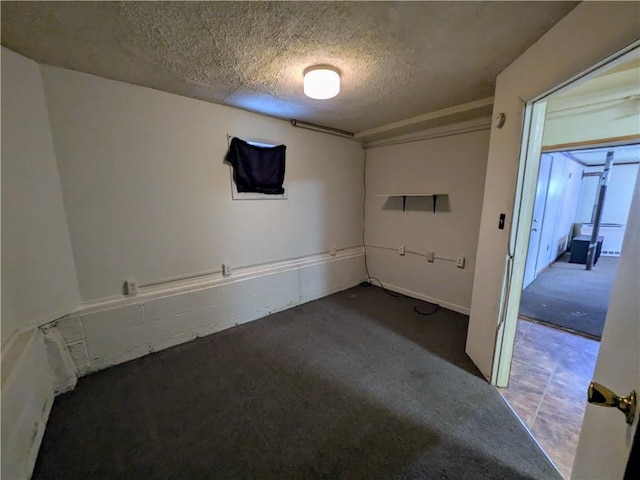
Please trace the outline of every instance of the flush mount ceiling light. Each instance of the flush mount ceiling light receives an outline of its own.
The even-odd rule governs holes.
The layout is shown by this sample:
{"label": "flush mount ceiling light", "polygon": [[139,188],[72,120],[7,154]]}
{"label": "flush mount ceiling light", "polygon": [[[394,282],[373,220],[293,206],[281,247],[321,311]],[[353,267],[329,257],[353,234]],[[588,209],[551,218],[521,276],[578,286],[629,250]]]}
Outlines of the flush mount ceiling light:
{"label": "flush mount ceiling light", "polygon": [[335,97],[340,91],[340,76],[337,70],[328,66],[314,66],[305,70],[304,75],[304,93],[309,97],[315,99],[327,99]]}

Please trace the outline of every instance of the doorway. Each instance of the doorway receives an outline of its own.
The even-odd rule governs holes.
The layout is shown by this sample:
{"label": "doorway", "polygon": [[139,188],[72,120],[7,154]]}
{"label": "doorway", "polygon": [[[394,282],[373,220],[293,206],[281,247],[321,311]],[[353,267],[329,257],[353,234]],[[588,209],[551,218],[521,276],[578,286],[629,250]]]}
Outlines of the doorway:
{"label": "doorway", "polygon": [[[519,313],[520,317],[536,321],[596,339],[601,337],[612,287],[620,254],[640,159],[640,145],[613,146],[542,153],[533,212],[533,223],[530,234]],[[588,248],[594,228],[597,207],[601,201],[602,205],[598,226],[597,242],[591,269],[586,269]],[[599,187],[608,156],[612,157],[606,194],[601,197]]]}
{"label": "doorway", "polygon": [[[529,105],[532,123],[531,132],[536,135],[534,123],[538,122],[538,140],[530,138],[526,161],[521,168],[520,201],[515,237],[516,250],[508,300],[512,308],[505,321],[514,331],[513,342],[504,338],[498,359],[498,386],[507,386],[500,391],[566,479],[570,477],[586,402],[585,392],[592,377],[607,309],[609,292],[612,286],[640,159],[639,141],[640,109],[640,57],[636,51],[599,69],[578,85],[572,85],[544,99]],[[594,207],[597,202],[596,192],[606,154],[613,151],[617,183],[612,182],[600,233],[598,261],[591,271],[586,271],[579,254],[581,236],[591,237]],[[518,244],[522,255],[517,258]]]}

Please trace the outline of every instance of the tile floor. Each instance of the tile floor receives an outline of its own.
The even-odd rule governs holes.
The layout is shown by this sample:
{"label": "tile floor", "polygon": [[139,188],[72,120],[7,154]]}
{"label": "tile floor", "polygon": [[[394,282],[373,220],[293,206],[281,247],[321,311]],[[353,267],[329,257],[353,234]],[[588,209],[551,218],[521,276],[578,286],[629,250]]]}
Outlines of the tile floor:
{"label": "tile floor", "polygon": [[586,392],[593,373],[600,342],[533,321],[519,319],[517,331],[509,387],[499,390],[557,467],[565,479],[570,478],[574,458],[585,408],[587,403]]}

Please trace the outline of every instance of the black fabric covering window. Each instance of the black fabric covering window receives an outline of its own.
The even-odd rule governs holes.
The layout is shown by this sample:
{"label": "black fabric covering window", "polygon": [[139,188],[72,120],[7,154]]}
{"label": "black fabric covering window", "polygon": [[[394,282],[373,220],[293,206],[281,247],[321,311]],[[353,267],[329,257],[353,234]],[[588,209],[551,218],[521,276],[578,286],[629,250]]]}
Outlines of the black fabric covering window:
{"label": "black fabric covering window", "polygon": [[234,169],[233,176],[238,192],[253,192],[272,195],[283,194],[285,191],[283,187],[285,171],[285,154],[286,146],[282,145],[271,147],[264,147],[253,145],[235,137],[231,141],[226,159]]}

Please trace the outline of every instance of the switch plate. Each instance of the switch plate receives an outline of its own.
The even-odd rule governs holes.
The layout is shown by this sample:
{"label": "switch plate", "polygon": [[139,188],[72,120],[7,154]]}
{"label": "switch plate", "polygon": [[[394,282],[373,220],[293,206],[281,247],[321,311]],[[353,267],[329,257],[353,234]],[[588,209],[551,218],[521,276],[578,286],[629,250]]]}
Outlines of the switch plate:
{"label": "switch plate", "polygon": [[231,268],[230,264],[226,263],[222,264],[222,275],[226,277],[231,275]]}
{"label": "switch plate", "polygon": [[465,257],[457,257],[456,262],[456,266],[459,268],[464,268],[465,264]]}
{"label": "switch plate", "polygon": [[398,253],[402,256],[406,255],[405,254],[405,246],[400,246],[398,250]]}

